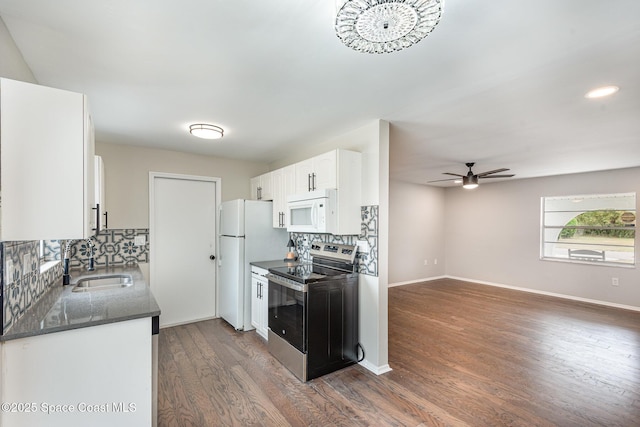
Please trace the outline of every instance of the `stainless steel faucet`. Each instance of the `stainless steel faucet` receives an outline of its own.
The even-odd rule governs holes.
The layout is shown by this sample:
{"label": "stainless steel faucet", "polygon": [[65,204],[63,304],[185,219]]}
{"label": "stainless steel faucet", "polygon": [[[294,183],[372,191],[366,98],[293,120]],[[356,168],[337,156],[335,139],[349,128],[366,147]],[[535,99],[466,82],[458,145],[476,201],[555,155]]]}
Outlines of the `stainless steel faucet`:
{"label": "stainless steel faucet", "polygon": [[[77,240],[67,240],[64,252],[63,265],[63,285],[69,285],[71,277],[69,273],[70,265],[70,258],[69,260],[71,245]],[[85,240],[88,250],[89,261],[87,269],[89,271],[95,271],[94,250],[95,246],[92,240],[89,238]]]}
{"label": "stainless steel faucet", "polygon": [[89,237],[86,241],[88,249],[89,260],[88,271],[93,271],[95,270],[94,261],[94,249],[95,245],[94,244],[90,238]]}

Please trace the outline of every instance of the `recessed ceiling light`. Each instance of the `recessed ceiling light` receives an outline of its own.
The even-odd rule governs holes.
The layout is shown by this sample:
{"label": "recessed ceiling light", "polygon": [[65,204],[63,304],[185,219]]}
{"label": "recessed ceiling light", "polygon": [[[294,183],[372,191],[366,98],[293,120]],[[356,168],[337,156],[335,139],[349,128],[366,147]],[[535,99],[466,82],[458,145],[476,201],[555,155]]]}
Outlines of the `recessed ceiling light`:
{"label": "recessed ceiling light", "polygon": [[221,127],[209,124],[193,124],[189,126],[189,132],[193,135],[200,138],[207,139],[219,139],[223,137],[224,131]]}
{"label": "recessed ceiling light", "polygon": [[619,87],[615,86],[606,86],[597,88],[591,90],[585,94],[585,97],[589,99],[599,98],[611,95],[619,91]]}

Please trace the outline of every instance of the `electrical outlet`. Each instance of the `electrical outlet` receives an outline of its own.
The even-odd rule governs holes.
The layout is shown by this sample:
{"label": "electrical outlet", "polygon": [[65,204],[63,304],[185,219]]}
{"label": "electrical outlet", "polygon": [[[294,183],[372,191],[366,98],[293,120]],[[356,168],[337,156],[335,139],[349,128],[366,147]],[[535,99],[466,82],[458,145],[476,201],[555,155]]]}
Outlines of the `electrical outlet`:
{"label": "electrical outlet", "polygon": [[613,279],[612,277],[612,286],[619,286],[619,279],[614,277]]}
{"label": "electrical outlet", "polygon": [[146,239],[144,235],[139,235],[141,236],[135,236],[134,240],[134,244],[137,246],[144,246],[146,243]]}
{"label": "electrical outlet", "polygon": [[428,266],[429,265],[428,260],[429,259],[424,259],[424,266]]}
{"label": "electrical outlet", "polygon": [[357,240],[356,243],[358,250],[361,253],[369,253],[370,249],[370,247],[368,241],[364,240]]}
{"label": "electrical outlet", "polygon": [[436,257],[434,260],[434,265],[437,265],[438,264],[438,260]]}

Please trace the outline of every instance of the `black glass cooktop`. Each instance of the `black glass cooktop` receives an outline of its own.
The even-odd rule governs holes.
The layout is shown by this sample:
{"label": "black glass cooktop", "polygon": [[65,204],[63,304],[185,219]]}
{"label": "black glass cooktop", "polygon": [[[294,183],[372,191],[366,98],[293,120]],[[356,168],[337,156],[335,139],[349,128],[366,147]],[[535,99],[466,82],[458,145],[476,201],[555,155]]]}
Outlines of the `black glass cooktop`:
{"label": "black glass cooktop", "polygon": [[331,277],[348,274],[343,271],[338,270],[311,263],[299,263],[301,264],[281,267],[277,267],[269,269],[270,273],[286,277],[302,283],[308,283],[322,280],[328,277]]}

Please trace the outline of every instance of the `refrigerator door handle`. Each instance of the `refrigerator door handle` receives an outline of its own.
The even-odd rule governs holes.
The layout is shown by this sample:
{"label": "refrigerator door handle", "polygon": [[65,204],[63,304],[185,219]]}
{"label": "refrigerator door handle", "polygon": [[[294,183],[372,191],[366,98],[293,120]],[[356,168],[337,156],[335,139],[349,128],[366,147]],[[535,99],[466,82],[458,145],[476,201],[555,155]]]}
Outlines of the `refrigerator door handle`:
{"label": "refrigerator door handle", "polygon": [[218,236],[221,236],[222,225],[223,221],[223,212],[222,207],[221,205],[218,209],[218,232]]}

